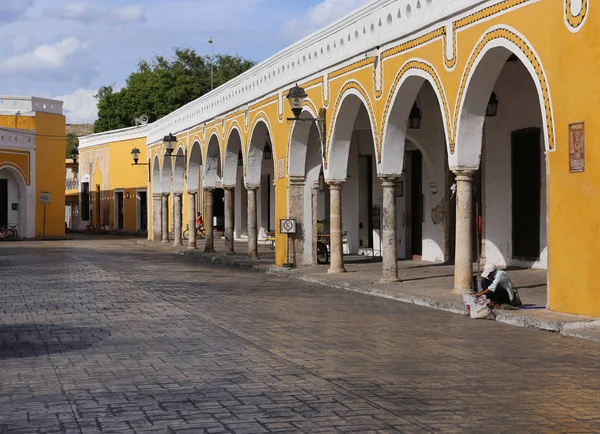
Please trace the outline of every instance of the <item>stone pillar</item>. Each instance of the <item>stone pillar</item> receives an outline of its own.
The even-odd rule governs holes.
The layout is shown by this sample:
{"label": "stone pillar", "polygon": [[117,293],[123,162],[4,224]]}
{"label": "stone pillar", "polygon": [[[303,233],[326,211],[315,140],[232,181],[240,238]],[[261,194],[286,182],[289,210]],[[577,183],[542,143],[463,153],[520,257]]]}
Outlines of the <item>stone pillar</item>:
{"label": "stone pillar", "polygon": [[328,271],[329,274],[337,274],[345,272],[343,257],[342,228],[342,188],[344,181],[328,181],[330,192],[330,267]]}
{"label": "stone pillar", "polygon": [[182,246],[182,205],[183,197],[182,193],[174,193],[173,202],[173,207],[174,231],[174,246]]}
{"label": "stone pillar", "polygon": [[462,170],[452,170],[456,175],[457,192],[456,195],[456,231],[455,254],[455,282],[452,294],[457,295],[473,293],[473,271],[472,234],[472,189],[473,175],[476,169],[466,169]]}
{"label": "stone pillar", "polygon": [[162,214],[162,243],[169,243],[169,205],[168,207],[169,199],[169,193],[162,193],[162,202],[161,206]]}
{"label": "stone pillar", "polygon": [[383,217],[382,240],[382,274],[381,283],[386,283],[397,282],[401,279],[398,278],[397,249],[396,216],[396,188],[398,179],[394,177],[382,177],[383,195]]}
{"label": "stone pillar", "polygon": [[205,188],[206,195],[205,197],[206,203],[205,201],[206,214],[204,220],[206,231],[206,235],[205,252],[214,252],[214,239],[213,216],[213,196],[214,188]]}
{"label": "stone pillar", "polygon": [[258,259],[258,235],[257,212],[257,198],[256,198],[258,186],[246,186],[248,201],[248,220],[247,224],[248,236],[248,256],[252,259]]}
{"label": "stone pillar", "polygon": [[162,202],[161,200],[162,194],[158,193],[152,194],[152,221],[153,225],[152,230],[152,240],[157,241],[162,240]]}
{"label": "stone pillar", "polygon": [[311,203],[312,233],[312,265],[317,265],[317,253],[318,231],[318,196],[319,188],[316,182],[311,189]]}
{"label": "stone pillar", "polygon": [[288,258],[293,258],[293,261],[296,266],[303,264],[304,238],[309,234],[305,234],[305,229],[303,220],[304,212],[304,198],[305,178],[302,176],[289,176],[288,195],[288,218],[295,219],[297,223],[297,233],[294,235],[289,235],[291,238],[291,243],[288,243],[288,248],[290,248],[292,252],[288,252]]}
{"label": "stone pillar", "polygon": [[228,255],[235,255],[234,242],[234,225],[235,221],[234,210],[234,191],[235,191],[233,186],[224,186],[225,212],[225,230],[224,234],[225,240],[225,253]]}
{"label": "stone pillar", "polygon": [[196,212],[197,214],[196,203],[197,203],[196,198],[197,192],[193,191],[188,192],[188,229],[189,227],[188,249],[192,250],[197,249],[196,232],[195,228],[196,226]]}

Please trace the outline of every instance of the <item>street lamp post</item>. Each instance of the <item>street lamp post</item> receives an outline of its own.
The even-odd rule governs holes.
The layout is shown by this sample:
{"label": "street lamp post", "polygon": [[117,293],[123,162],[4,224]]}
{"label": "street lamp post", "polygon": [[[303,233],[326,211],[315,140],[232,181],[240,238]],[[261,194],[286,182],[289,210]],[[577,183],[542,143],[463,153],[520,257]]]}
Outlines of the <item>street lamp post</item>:
{"label": "street lamp post", "polygon": [[214,40],[211,36],[208,40],[208,42],[211,46],[211,91],[213,90],[214,84]]}

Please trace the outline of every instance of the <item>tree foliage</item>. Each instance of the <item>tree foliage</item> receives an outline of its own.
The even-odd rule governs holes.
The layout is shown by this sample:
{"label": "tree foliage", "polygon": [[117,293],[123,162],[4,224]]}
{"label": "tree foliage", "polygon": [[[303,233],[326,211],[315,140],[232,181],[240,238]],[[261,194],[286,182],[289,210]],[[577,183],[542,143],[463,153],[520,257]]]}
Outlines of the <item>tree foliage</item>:
{"label": "tree foliage", "polygon": [[114,91],[114,84],[101,87],[95,96],[98,101],[98,119],[94,125],[94,133],[133,126],[136,118],[144,114],[149,116],[151,123],[210,91],[211,81],[211,61],[214,61],[214,89],[254,66],[254,62],[237,55],[200,56],[192,49],[175,49],[173,58],[157,56],[149,61],[143,60],[138,63],[138,69],[128,77],[125,87],[118,91]]}
{"label": "tree foliage", "polygon": [[66,158],[72,158],[72,152],[73,148],[78,147],[79,143],[79,140],[76,134],[72,133],[68,133],[66,136]]}

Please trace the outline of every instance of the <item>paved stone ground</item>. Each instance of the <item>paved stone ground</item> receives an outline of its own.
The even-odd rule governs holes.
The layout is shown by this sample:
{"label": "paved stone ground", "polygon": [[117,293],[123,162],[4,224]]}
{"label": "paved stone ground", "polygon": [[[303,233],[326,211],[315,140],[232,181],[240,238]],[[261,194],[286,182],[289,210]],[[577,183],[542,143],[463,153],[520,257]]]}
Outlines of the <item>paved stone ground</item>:
{"label": "paved stone ground", "polygon": [[453,314],[291,280],[202,264],[196,260],[145,249],[128,240],[106,238],[59,242],[29,242],[0,244],[0,431],[20,433],[101,432],[162,433],[359,432],[592,433],[600,431],[600,345],[510,326],[491,321],[475,321]]}

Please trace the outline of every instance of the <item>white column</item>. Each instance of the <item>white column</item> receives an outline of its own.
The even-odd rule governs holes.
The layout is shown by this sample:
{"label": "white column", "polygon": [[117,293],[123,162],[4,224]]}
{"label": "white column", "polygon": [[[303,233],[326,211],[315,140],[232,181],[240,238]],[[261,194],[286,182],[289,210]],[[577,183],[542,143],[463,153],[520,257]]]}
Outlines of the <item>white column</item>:
{"label": "white column", "polygon": [[455,255],[455,278],[454,289],[451,294],[457,295],[473,293],[473,274],[472,229],[473,225],[472,218],[472,189],[473,175],[476,169],[452,170],[456,175],[457,192],[456,195],[456,232]]}
{"label": "white column", "polygon": [[196,232],[196,212],[197,214],[196,205],[196,196],[197,192],[191,190],[188,194],[188,227],[189,229],[188,248],[192,250],[197,249]]}
{"label": "white column", "polygon": [[258,259],[258,235],[257,212],[257,198],[256,198],[258,186],[246,186],[248,201],[248,222],[247,226],[248,234],[248,256],[252,259]]}
{"label": "white column", "polygon": [[182,246],[182,205],[183,197],[182,193],[174,193],[173,207],[174,231],[174,246]]}
{"label": "white column", "polygon": [[394,177],[382,177],[383,195],[383,217],[382,240],[382,274],[381,283],[388,283],[400,281],[398,277],[397,250],[396,217],[396,188],[398,179]]}
{"label": "white column", "polygon": [[206,213],[204,222],[206,229],[206,235],[205,252],[214,252],[214,239],[213,216],[213,206],[214,208],[213,196],[214,188],[205,188],[206,196],[206,205],[205,203]]}
{"label": "white column", "polygon": [[234,211],[234,187],[230,186],[224,187],[225,211],[225,230],[224,234],[225,240],[225,249],[227,255],[235,255],[234,242],[234,224],[235,220]]}
{"label": "white column", "polygon": [[169,243],[169,206],[168,208],[169,193],[162,193],[162,205],[161,203],[162,217],[161,221],[162,225],[162,243]]}
{"label": "white column", "polygon": [[161,224],[162,216],[162,203],[161,199],[162,195],[163,194],[157,193],[152,195],[152,233],[152,241],[158,241],[162,239],[162,222]]}
{"label": "white column", "polygon": [[330,274],[337,274],[347,272],[344,266],[343,255],[342,230],[342,188],[344,181],[328,181],[330,192],[330,267],[327,272]]}

